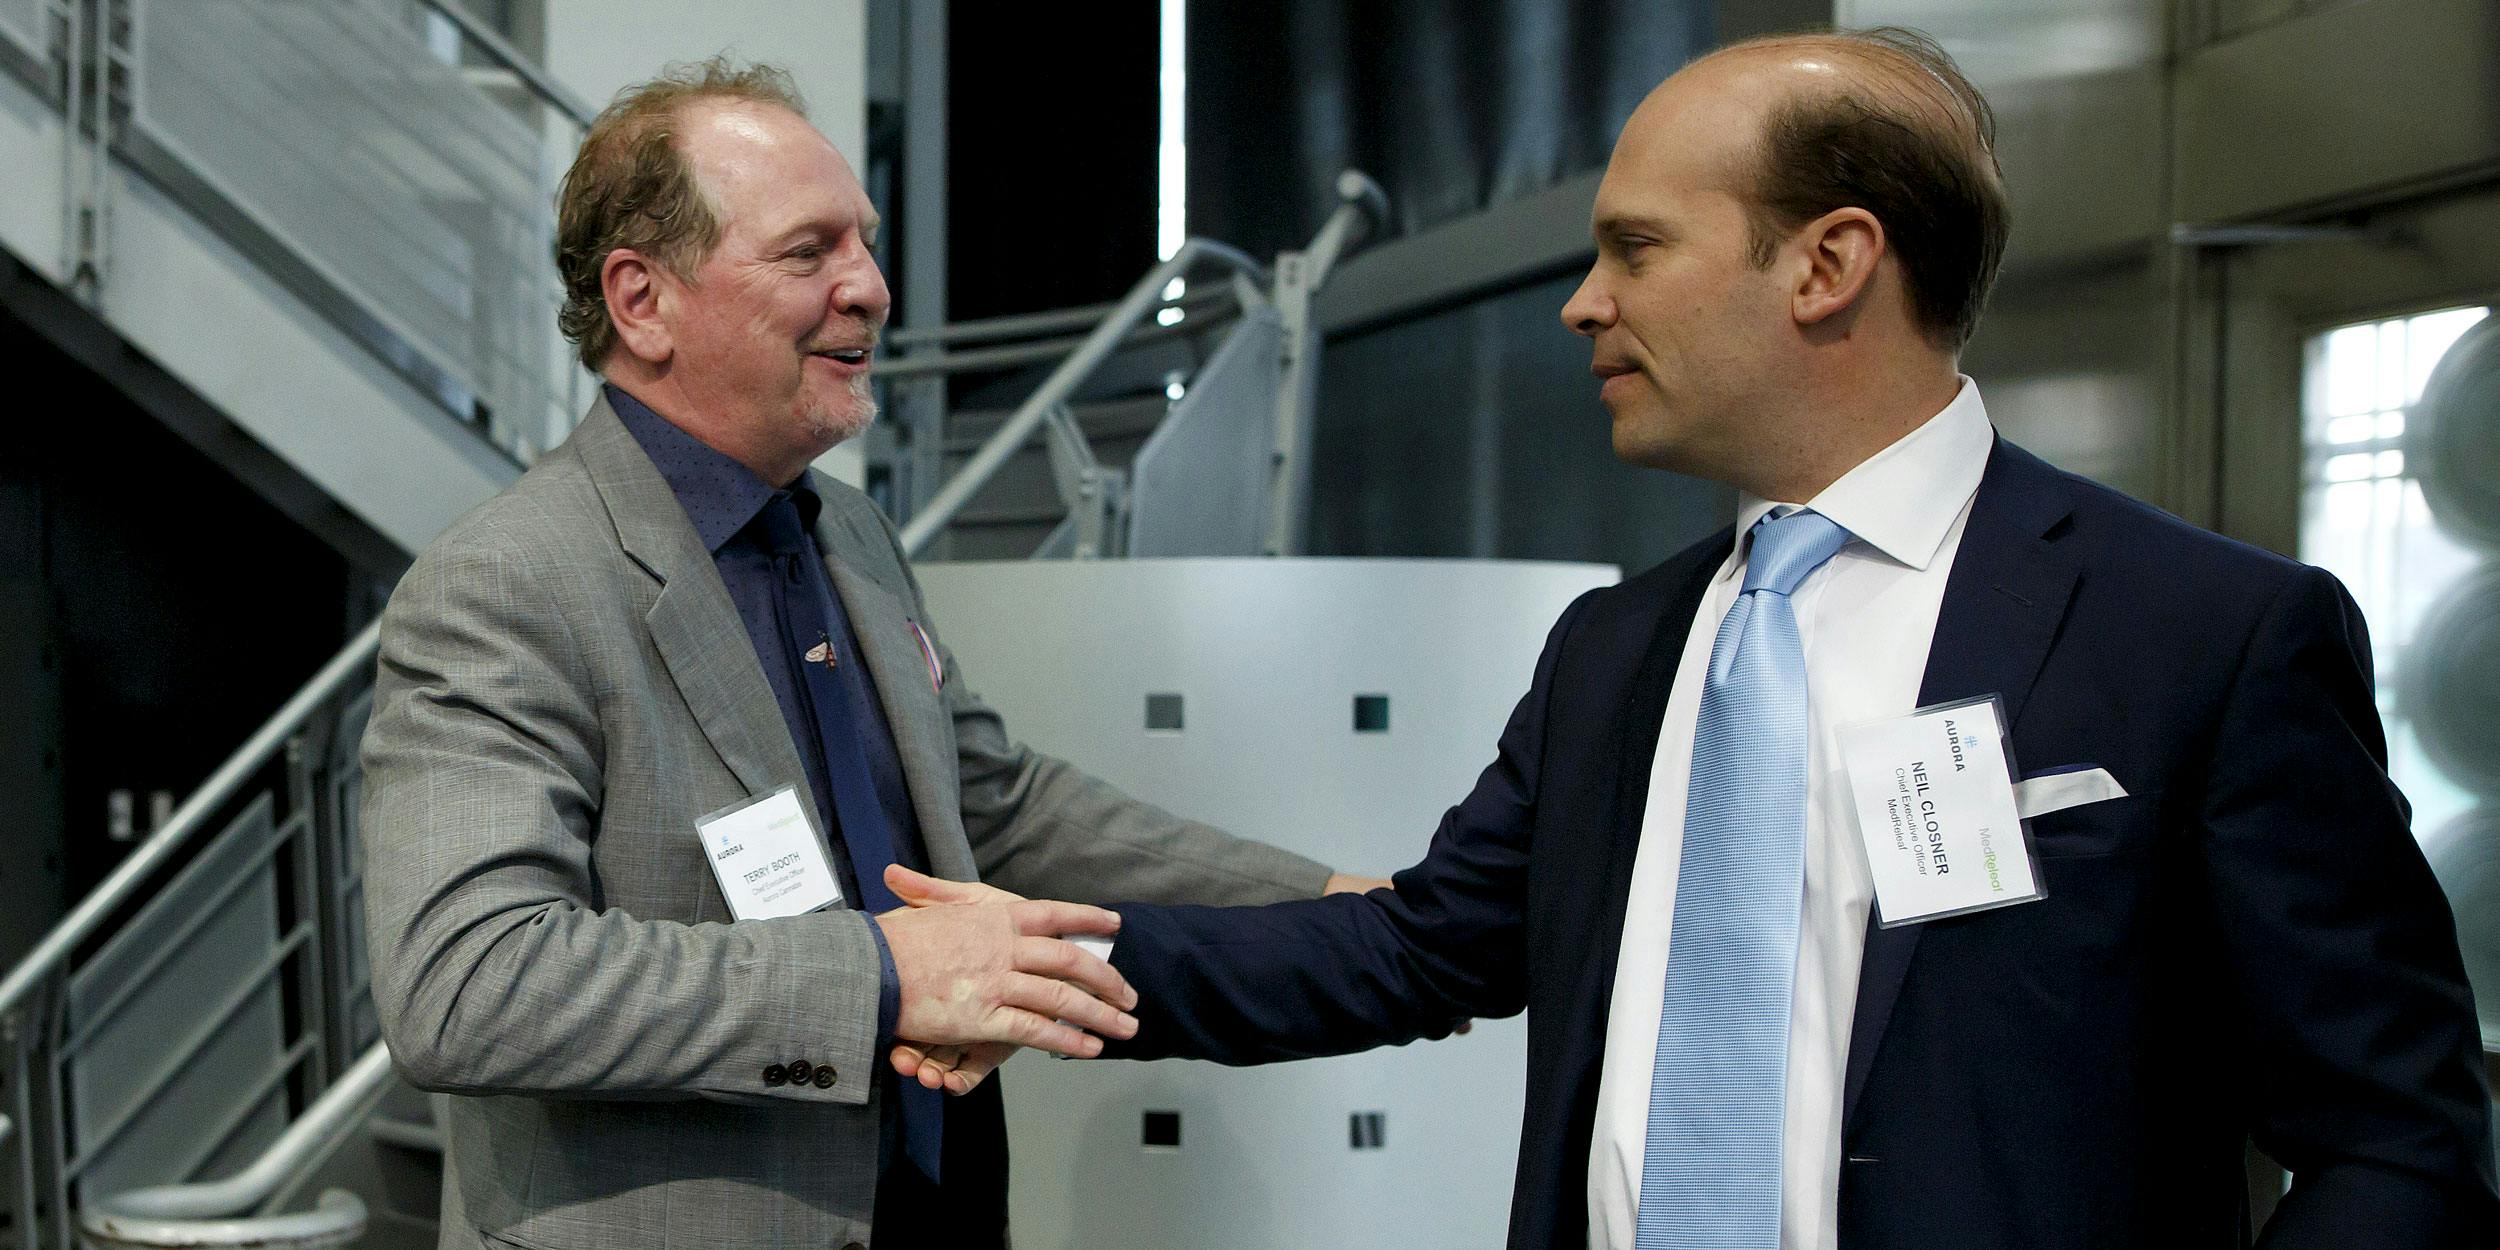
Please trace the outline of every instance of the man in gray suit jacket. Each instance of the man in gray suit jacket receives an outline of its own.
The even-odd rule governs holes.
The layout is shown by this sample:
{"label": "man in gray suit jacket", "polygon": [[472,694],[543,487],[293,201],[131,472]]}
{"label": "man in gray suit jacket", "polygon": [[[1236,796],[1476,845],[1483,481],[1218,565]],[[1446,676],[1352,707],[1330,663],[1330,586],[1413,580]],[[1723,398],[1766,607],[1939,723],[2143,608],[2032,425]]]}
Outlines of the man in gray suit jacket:
{"label": "man in gray suit jacket", "polygon": [[[895,912],[882,873],[895,864],[1043,898],[1250,904],[1363,885],[1304,859],[1171,816],[1013,743],[952,666],[889,524],[864,496],[807,468],[872,417],[865,362],[889,299],[869,250],[876,216],[846,162],[805,120],[783,76],[713,62],[621,94],[587,136],[563,191],[557,253],[569,295],[563,325],[609,386],[577,432],[505,493],[462,518],[417,561],[387,608],[375,707],[365,743],[367,890],[377,1009],[401,1071],[418,1086],[451,1094],[442,1246],[602,1250],[865,1245],[1002,1245],[1005,1216],[1004,1124],[992,1089],[953,1101],[896,1078],[883,1059],[897,1041],[955,1053],[1028,1044],[1080,1056],[1134,1030],[1134,995],[1107,964],[1059,937],[1116,930],[1115,915],[1073,902]],[[720,812],[787,788],[807,823],[794,851],[849,903],[756,919],[764,904],[710,862],[740,846],[699,841]]]}

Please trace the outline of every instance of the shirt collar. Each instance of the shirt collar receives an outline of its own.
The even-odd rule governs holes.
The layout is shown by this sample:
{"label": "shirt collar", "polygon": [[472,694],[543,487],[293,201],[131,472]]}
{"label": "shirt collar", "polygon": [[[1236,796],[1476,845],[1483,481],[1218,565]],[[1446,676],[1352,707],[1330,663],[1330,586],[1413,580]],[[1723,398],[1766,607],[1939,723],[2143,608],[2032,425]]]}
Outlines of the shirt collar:
{"label": "shirt collar", "polygon": [[[1919,427],[1847,472],[1805,505],[1845,528],[1853,536],[1900,564],[1924,571],[1935,558],[1954,522],[1976,492],[1996,437],[1974,380],[1962,375],[1955,399]],[[1798,505],[1742,494],[1738,517],[1738,535],[1749,535],[1755,523],[1775,510],[1792,512]]]}
{"label": "shirt collar", "polygon": [[[668,483],[708,552],[716,554],[782,492],[761,479],[739,461],[699,440],[613,383],[602,386],[610,405]],[[802,522],[812,528],[820,504],[804,473],[787,491],[799,506]]]}

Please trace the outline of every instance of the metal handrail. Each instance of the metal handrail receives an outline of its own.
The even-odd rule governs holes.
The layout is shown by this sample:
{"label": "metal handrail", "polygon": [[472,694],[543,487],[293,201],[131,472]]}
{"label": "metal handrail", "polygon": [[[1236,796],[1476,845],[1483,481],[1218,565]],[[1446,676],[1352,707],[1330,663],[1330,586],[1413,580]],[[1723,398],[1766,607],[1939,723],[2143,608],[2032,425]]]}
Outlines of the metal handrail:
{"label": "metal handrail", "polygon": [[555,79],[533,61],[516,50],[497,32],[487,26],[454,0],[419,0],[427,9],[451,22],[467,39],[476,44],[541,98],[585,130],[592,124],[597,111]]}
{"label": "metal handrail", "polygon": [[114,1195],[86,1204],[80,1215],[80,1226],[91,1240],[120,1247],[309,1247],[343,1245],[361,1235],[367,1222],[367,1207],[354,1195],[342,1190],[326,1190],[313,1210],[280,1215],[250,1215],[365,1117],[382,1096],[393,1071],[387,1047],[377,1042],[247,1168],[222,1181],[151,1187]]}
{"label": "metal handrail", "polygon": [[[1087,341],[1082,337],[1062,337],[1001,346],[879,360],[874,367],[874,375],[889,381],[900,378],[998,369],[1064,357]],[[1120,346],[1136,346],[1199,332],[1220,321],[1210,317],[1174,321],[1170,324],[1142,324],[1129,332]],[[1200,300],[1200,307],[1237,306],[1238,298],[1227,284],[1225,298]],[[1161,305],[1188,309],[1188,303]]]}
{"label": "metal handrail", "polygon": [[1360,228],[1378,229],[1389,221],[1389,208],[1386,192],[1372,179],[1358,170],[1342,171],[1335,186],[1341,202],[1306,251],[1306,261],[1312,268],[1311,287],[1316,290],[1325,280],[1343,254],[1356,240],[1355,231]]}
{"label": "metal handrail", "polygon": [[[1046,311],[963,321],[939,326],[893,331],[881,337],[892,348],[911,348],[929,344],[986,342],[1031,337],[1059,331],[1090,328],[1118,309],[1118,301]],[[1190,315],[1217,304],[1236,302],[1236,297],[1228,285],[1194,291],[1175,301],[1166,301],[1166,306],[1177,307]]]}
{"label": "metal handrail", "polygon": [[1273,556],[1302,555],[1312,471],[1313,409],[1316,398],[1316,355],[1320,341],[1314,323],[1313,296],[1326,284],[1338,260],[1359,238],[1357,230],[1374,231],[1388,222],[1386,194],[1373,179],[1350,168],[1340,173],[1335,188],[1340,201],[1308,248],[1297,257],[1280,257],[1279,269],[1293,280],[1280,286],[1278,302],[1291,336],[1277,393],[1271,453],[1270,506],[1264,553]]}
{"label": "metal handrail", "polygon": [[276,713],[143,843],[0,980],[0,1019],[20,1009],[49,976],[61,969],[79,947],[95,935],[102,923],[135,896],[145,879],[209,825],[210,817],[286,744],[287,740],[350,680],[366,675],[378,654],[380,622],[367,627]]}
{"label": "metal handrail", "polygon": [[989,439],[956,476],[903,529],[899,540],[907,557],[916,557],[1032,436],[1054,408],[1070,399],[1078,388],[1161,300],[1161,293],[1173,278],[1183,276],[1203,260],[1216,260],[1237,273],[1264,282],[1265,269],[1241,251],[1208,239],[1192,238],[1138,281],[1121,302]]}

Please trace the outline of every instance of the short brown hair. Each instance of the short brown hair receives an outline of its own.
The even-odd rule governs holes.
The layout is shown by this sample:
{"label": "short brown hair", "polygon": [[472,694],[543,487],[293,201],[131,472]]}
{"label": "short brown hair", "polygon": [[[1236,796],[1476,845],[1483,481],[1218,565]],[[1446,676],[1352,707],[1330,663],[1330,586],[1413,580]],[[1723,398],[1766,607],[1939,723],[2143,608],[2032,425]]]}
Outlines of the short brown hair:
{"label": "short brown hair", "polygon": [[600,370],[617,341],[602,287],[602,270],[609,253],[626,247],[648,256],[681,277],[691,274],[720,239],[721,225],[716,209],[678,145],[679,123],[688,104],[708,100],[744,101],[778,106],[805,117],[805,106],[788,72],[771,64],[740,65],[718,56],[697,63],[668,65],[658,77],[622,90],[593,121],[559,190],[554,258],[564,295],[558,326],[590,370]]}
{"label": "short brown hair", "polygon": [[1836,90],[1805,92],[1774,107],[1766,121],[1755,184],[1751,241],[1755,263],[1768,266],[1780,241],[1810,221],[1842,207],[1861,207],[1881,222],[1891,251],[1900,259],[1914,320],[1937,347],[1957,352],[1972,336],[2001,262],[2010,228],[2010,211],[1994,151],[1995,123],[1991,108],[1946,52],[1926,35],[1905,28],[1887,28],[1769,37],[1733,47],[1805,46],[1854,61],[1865,71]]}

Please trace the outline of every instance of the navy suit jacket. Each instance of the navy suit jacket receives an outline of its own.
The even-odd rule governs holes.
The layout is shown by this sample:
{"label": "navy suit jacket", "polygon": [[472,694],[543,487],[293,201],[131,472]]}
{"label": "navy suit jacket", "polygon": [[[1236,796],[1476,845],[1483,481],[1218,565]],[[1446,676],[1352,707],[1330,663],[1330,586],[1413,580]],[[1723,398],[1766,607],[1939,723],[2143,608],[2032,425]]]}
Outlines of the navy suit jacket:
{"label": "navy suit jacket", "polygon": [[[2331,575],[2218,537],[2052,467],[2000,439],[1994,449],[1947,584],[1919,702],[2001,695],[2018,765],[2032,772],[2089,764],[2110,769],[2129,794],[2031,821],[2045,900],[1868,934],[1843,1091],[1840,1244],[1850,1250],[2030,1250],[2248,1244],[2243,1147],[2250,1139],[2297,1177],[2262,1238],[2272,1247],[2477,1246],[2494,1235],[2493,1139],[2474,1016],[2446,901],[2408,830],[2408,807],[2388,780],[2362,617]],[[1528,1013],[1527,1089],[1509,1239],[1520,1250],[1583,1246],[1590,1138],[1628,887],[1665,703],[1702,591],[1733,542],[1726,531],[1641,576],[1582,596],[1559,619],[1491,763],[1394,890],[1240,910],[1128,906],[1113,962],[1140,991],[1140,1032],[1115,1057],[1189,1056],[1245,1065],[1445,1036],[1455,1019]]]}

